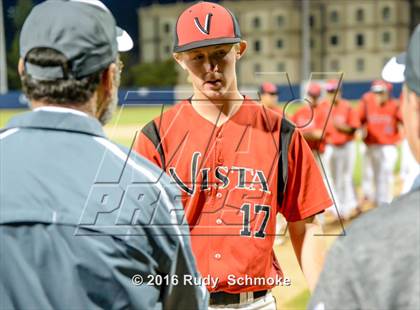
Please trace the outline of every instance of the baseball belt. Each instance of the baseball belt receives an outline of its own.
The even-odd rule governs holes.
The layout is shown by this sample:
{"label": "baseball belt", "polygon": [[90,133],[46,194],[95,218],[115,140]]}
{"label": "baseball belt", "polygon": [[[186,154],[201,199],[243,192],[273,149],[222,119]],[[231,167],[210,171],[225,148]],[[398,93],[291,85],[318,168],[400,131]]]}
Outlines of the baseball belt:
{"label": "baseball belt", "polygon": [[220,305],[237,304],[241,304],[251,302],[258,298],[263,297],[270,291],[267,290],[261,290],[263,291],[247,292],[235,294],[232,294],[224,292],[220,292],[210,293],[210,305]]}

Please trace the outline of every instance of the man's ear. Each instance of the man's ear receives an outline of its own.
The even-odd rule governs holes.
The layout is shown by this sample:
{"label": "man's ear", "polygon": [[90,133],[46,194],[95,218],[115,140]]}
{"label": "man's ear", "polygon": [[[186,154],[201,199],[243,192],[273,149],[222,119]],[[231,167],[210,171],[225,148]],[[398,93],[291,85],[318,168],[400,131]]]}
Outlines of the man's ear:
{"label": "man's ear", "polygon": [[111,63],[108,67],[102,74],[100,83],[103,90],[105,96],[107,96],[107,97],[112,95],[114,85],[113,84],[115,80],[115,78],[117,67],[115,63]]}
{"label": "man's ear", "polygon": [[236,57],[238,60],[245,54],[247,47],[247,41],[243,40],[239,43],[239,49],[238,47]]}
{"label": "man's ear", "polygon": [[182,57],[181,53],[173,53],[173,57],[178,64],[184,69],[182,70],[186,70],[187,69],[185,64],[184,63],[182,59]]}
{"label": "man's ear", "polygon": [[20,76],[22,76],[24,72],[24,60],[21,58],[20,57],[18,64],[18,72]]}
{"label": "man's ear", "polygon": [[108,104],[111,101],[107,100],[112,96],[113,92],[115,78],[116,70],[118,70],[116,65],[117,64],[113,63],[108,66],[108,68],[103,71],[99,85],[97,89],[96,112],[96,118],[100,118],[106,109]]}

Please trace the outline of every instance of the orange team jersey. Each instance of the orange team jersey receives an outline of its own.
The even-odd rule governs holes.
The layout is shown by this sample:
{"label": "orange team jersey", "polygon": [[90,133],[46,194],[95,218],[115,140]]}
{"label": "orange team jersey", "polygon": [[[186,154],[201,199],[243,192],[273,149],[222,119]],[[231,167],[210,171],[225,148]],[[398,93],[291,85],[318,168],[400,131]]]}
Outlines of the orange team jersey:
{"label": "orange team jersey", "polygon": [[280,206],[277,198],[278,146],[281,119],[280,115],[245,97],[240,108],[226,123],[216,126],[197,113],[189,100],[182,101],[145,126],[135,143],[134,149],[160,167],[169,174],[181,190],[184,209],[190,229],[192,246],[201,276],[219,280],[216,286],[208,286],[209,292],[222,291],[233,293],[269,289],[275,285],[268,283],[264,285],[231,285],[233,280],[227,277],[263,277],[275,280],[283,276],[273,251],[276,225],[276,213],[281,212],[288,221],[298,221],[319,213],[332,204],[311,151],[298,130],[291,131],[287,167],[288,176],[286,189]]}
{"label": "orange team jersey", "polygon": [[[359,116],[356,110],[352,108],[348,101],[343,99],[339,99],[337,103],[332,106],[331,114],[329,118],[327,123],[326,134],[326,143],[334,145],[339,146],[351,141],[354,139],[354,133],[345,133],[338,130],[334,125],[334,123],[348,126],[356,129],[360,127],[360,123]],[[322,104],[326,110],[331,108],[331,103],[325,100]]]}
{"label": "orange team jersey", "polygon": [[366,135],[364,138],[364,142],[369,145],[374,144],[386,145],[395,144],[399,141],[400,137],[398,129],[398,123],[401,122],[401,116],[399,107],[396,101],[391,98],[382,105],[378,103],[374,94],[368,91],[362,98],[359,105],[359,113],[361,122],[366,130]]}
{"label": "orange team jersey", "polygon": [[272,106],[274,107],[270,107],[270,111],[271,110],[281,115],[283,115],[284,112],[282,107],[278,106]]}
{"label": "orange team jersey", "polygon": [[[315,130],[324,130],[328,117],[329,110],[327,105],[323,104],[319,104],[314,108],[312,108],[306,104],[298,110],[292,117],[291,119],[303,133],[308,132]],[[321,141],[307,140],[307,142],[311,149],[323,153],[325,150],[325,137]]]}

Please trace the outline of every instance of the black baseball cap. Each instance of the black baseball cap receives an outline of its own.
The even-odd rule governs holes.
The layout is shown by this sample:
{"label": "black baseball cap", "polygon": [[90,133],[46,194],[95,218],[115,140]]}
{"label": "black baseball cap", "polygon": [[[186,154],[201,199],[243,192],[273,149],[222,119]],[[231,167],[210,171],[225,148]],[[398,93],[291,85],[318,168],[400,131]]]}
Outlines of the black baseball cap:
{"label": "black baseball cap", "polygon": [[[26,73],[39,80],[53,80],[67,78],[73,78],[78,79],[104,69],[116,60],[118,51],[127,51],[132,48],[133,43],[129,35],[123,30],[117,27],[114,17],[107,7],[100,0],[47,0],[34,7],[25,21],[20,36],[20,56],[24,61]],[[35,48],[51,48],[65,55],[68,61],[68,69],[66,70],[60,66],[43,66],[32,64],[26,61],[26,54]]]}
{"label": "black baseball cap", "polygon": [[215,3],[202,1],[195,4],[189,7],[181,13],[177,20],[175,33],[174,52],[180,52],[202,47],[221,44],[231,44],[241,42],[241,35],[238,22],[232,12],[222,6]]}
{"label": "black baseball cap", "polygon": [[383,79],[387,81],[396,83],[405,81],[409,89],[415,92],[420,97],[420,23],[415,29],[412,35],[406,52],[399,55],[390,59],[383,69],[382,74]]}

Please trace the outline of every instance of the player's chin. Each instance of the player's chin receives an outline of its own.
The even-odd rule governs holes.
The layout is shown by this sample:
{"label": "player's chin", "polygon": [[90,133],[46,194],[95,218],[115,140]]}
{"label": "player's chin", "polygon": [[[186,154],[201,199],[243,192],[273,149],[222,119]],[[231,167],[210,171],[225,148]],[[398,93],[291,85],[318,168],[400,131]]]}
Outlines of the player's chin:
{"label": "player's chin", "polygon": [[205,96],[209,99],[212,100],[221,99],[225,97],[226,95],[226,89],[222,88],[218,89],[203,89],[202,91]]}

